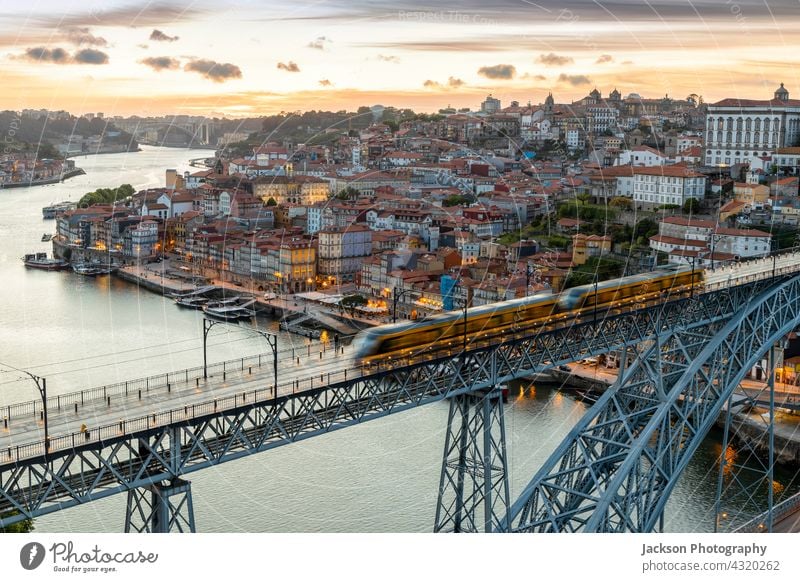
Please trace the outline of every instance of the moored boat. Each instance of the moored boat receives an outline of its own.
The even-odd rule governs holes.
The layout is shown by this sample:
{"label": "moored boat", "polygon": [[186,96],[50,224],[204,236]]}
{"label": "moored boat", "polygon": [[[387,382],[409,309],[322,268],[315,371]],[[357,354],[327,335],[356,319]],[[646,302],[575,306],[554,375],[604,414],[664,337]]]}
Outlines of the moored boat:
{"label": "moored boat", "polygon": [[36,253],[26,254],[22,259],[26,267],[44,270],[62,270],[67,269],[71,266],[67,262],[59,259],[52,258],[48,258],[46,252]]}
{"label": "moored boat", "polygon": [[209,300],[204,297],[175,297],[175,303],[179,306],[194,309],[201,309],[207,304]]}
{"label": "moored boat", "polygon": [[114,270],[114,267],[104,265],[88,263],[77,263],[72,266],[73,271],[77,274],[85,276],[91,276],[106,275],[110,273]]}
{"label": "moored boat", "polygon": [[44,219],[54,219],[60,214],[76,207],[76,203],[68,201],[53,204],[42,208],[42,214]]}

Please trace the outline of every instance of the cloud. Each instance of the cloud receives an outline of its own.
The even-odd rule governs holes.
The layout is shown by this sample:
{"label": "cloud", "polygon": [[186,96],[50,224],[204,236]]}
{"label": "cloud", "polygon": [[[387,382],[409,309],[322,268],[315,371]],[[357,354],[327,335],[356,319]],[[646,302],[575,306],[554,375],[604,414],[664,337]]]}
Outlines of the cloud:
{"label": "cloud", "polygon": [[231,79],[237,79],[242,77],[242,73],[239,67],[230,63],[219,63],[211,60],[203,59],[195,59],[184,65],[184,70],[192,72],[196,72],[208,79],[218,83],[221,83]]}
{"label": "cloud", "polygon": [[634,63],[634,62],[630,60],[627,60],[622,62],[623,65],[633,65]]}
{"label": "cloud", "polygon": [[66,37],[68,41],[76,45],[86,45],[102,47],[108,46],[108,42],[105,38],[93,35],[88,27],[75,27],[67,29],[66,33]]}
{"label": "cloud", "polygon": [[60,48],[51,49],[44,47],[34,47],[26,49],[24,53],[15,58],[34,61],[55,63],[60,64],[67,64],[70,60],[70,55],[64,49]]}
{"label": "cloud", "polygon": [[567,75],[562,73],[558,78],[558,82],[565,82],[575,86],[590,84],[591,80],[587,76],[583,75]]}
{"label": "cloud", "polygon": [[330,80],[326,79],[323,79],[319,81],[319,85],[323,86],[324,87],[329,87],[333,85],[333,84]]}
{"label": "cloud", "polygon": [[605,54],[603,55],[602,55],[596,60],[596,64],[601,64],[613,62],[613,58],[611,55]]}
{"label": "cloud", "polygon": [[547,77],[543,75],[539,74],[533,75],[527,73],[522,76],[523,79],[533,79],[539,81],[543,81],[547,79]]}
{"label": "cloud", "polygon": [[441,87],[441,84],[435,81],[428,79],[430,80],[426,80],[423,84],[424,87],[429,88],[436,88]]}
{"label": "cloud", "polygon": [[400,63],[400,60],[397,56],[380,54],[377,56],[378,60],[382,61],[396,64]]}
{"label": "cloud", "polygon": [[548,54],[542,54],[537,58],[536,62],[548,66],[563,66],[574,62],[573,58],[566,56],[561,56],[552,52]]}
{"label": "cloud", "polygon": [[465,81],[459,78],[456,78],[452,76],[448,78],[448,86],[450,87],[457,88],[462,86],[465,85]]}
{"label": "cloud", "polygon": [[161,57],[149,57],[141,60],[140,63],[150,67],[155,71],[170,70],[178,69],[180,66],[179,60],[166,56]]}
{"label": "cloud", "polygon": [[161,31],[157,29],[153,29],[150,35],[149,40],[153,41],[162,42],[175,42],[180,38],[177,36],[170,36]]}
{"label": "cloud", "polygon": [[325,36],[321,36],[315,40],[308,43],[307,47],[319,50],[324,50],[326,43],[333,42]]}
{"label": "cloud", "polygon": [[478,74],[490,79],[502,79],[506,80],[513,79],[516,74],[516,69],[513,65],[505,64],[500,64],[498,65],[481,67],[478,71]]}
{"label": "cloud", "polygon": [[294,61],[290,61],[287,63],[280,62],[277,64],[277,68],[285,71],[295,73],[300,72],[300,68]]}
{"label": "cloud", "polygon": [[88,49],[83,49],[76,52],[73,58],[76,63],[85,64],[106,64],[109,62],[109,58],[107,54],[99,50],[87,48]]}
{"label": "cloud", "polygon": [[202,9],[195,6],[190,7],[178,5],[172,2],[162,1],[160,2],[135,3],[113,8],[107,7],[105,3],[93,2],[86,2],[87,8],[82,12],[73,13],[66,15],[56,10],[49,11],[49,16],[36,19],[39,25],[50,28],[95,26],[110,27],[118,26],[123,27],[153,26],[183,22],[202,16],[208,13],[211,9]]}

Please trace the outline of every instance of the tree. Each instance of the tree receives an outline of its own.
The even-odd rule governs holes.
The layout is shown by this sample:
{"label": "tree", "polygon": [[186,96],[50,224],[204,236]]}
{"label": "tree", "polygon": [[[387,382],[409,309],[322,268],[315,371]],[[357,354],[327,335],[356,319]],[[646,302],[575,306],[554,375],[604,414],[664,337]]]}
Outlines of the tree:
{"label": "tree", "polygon": [[277,206],[277,201],[272,197],[271,197],[267,200],[266,205],[268,207],[272,207]]}
{"label": "tree", "polygon": [[360,195],[360,191],[351,186],[348,186],[337,194],[336,198],[340,200],[353,200],[357,199]]}
{"label": "tree", "polygon": [[129,198],[135,193],[135,189],[129,184],[123,184],[116,188],[101,188],[86,194],[82,197],[78,203],[78,207],[85,208],[97,204],[114,204]]}
{"label": "tree", "polygon": [[[0,533],[31,533],[34,529],[34,523],[32,519],[25,519],[0,529]],[[19,514],[16,510],[2,515],[3,518]]]}
{"label": "tree", "polygon": [[633,205],[631,199],[624,197],[613,197],[609,203],[610,207],[618,208],[622,210],[629,211],[632,209]]}
{"label": "tree", "polygon": [[699,211],[700,204],[698,200],[694,198],[688,198],[684,203],[682,209],[684,214],[695,214]]}

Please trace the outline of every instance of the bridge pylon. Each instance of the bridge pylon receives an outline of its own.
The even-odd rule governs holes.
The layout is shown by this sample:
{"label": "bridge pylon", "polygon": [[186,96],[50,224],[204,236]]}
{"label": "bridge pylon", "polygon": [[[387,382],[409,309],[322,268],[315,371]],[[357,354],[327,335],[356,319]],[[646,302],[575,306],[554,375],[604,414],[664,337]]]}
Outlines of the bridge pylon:
{"label": "bridge pylon", "polygon": [[509,491],[502,391],[499,387],[458,395],[451,398],[434,528],[434,532],[471,533],[496,531],[498,525],[508,518],[509,504]]}
{"label": "bridge pylon", "polygon": [[172,480],[134,489],[129,491],[127,500],[125,526],[125,533],[170,533],[174,532],[183,533],[196,533],[190,481],[174,478]]}

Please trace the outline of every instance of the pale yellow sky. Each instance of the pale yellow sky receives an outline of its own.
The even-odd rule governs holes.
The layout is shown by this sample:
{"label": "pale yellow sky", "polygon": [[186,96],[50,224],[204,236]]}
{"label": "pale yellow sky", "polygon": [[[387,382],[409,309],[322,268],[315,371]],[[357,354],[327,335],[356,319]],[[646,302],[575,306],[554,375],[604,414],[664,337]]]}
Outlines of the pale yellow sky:
{"label": "pale yellow sky", "polygon": [[800,3],[739,0],[738,4],[706,1],[661,0],[648,2],[568,0],[533,3],[526,0],[440,2],[426,8],[430,2],[304,1],[221,0],[217,2],[87,2],[46,0],[24,5],[16,0],[0,0],[1,109],[39,108],[66,109],[75,113],[102,111],[107,115],[155,115],[175,113],[251,116],[306,109],[349,109],[377,103],[431,112],[448,105],[476,107],[489,92],[505,101],[541,102],[550,90],[560,103],[580,98],[596,86],[605,94],[616,87],[624,94],[683,97],[694,92],[711,102],[726,97],[767,98],[780,82],[800,96],[800,80],[792,56],[798,54]]}

